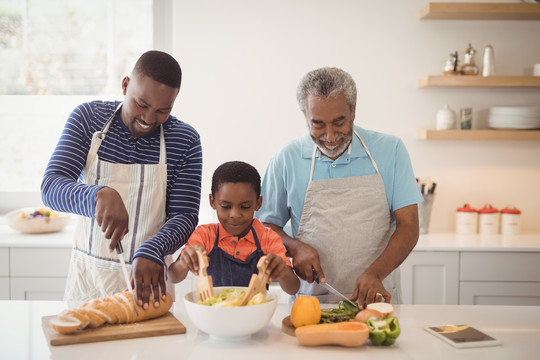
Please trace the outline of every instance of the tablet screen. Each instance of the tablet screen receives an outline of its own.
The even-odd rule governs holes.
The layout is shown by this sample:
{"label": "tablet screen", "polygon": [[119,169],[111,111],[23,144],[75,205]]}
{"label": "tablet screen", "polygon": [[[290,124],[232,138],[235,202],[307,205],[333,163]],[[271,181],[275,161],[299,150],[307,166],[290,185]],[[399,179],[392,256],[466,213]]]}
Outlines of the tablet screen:
{"label": "tablet screen", "polygon": [[495,339],[488,335],[468,325],[447,325],[443,326],[430,327],[428,328],[455,343],[463,343],[485,341],[494,341]]}

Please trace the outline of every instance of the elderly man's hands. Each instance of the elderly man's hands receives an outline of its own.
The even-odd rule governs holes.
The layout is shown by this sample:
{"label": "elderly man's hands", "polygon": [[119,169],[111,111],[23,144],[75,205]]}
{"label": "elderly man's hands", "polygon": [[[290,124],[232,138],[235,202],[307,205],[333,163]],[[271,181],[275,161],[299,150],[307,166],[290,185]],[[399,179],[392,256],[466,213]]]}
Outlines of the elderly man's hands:
{"label": "elderly man's hands", "polygon": [[310,246],[300,241],[296,240],[294,243],[294,247],[289,247],[288,250],[293,259],[293,264],[296,274],[302,279],[310,283],[314,281],[313,271],[315,271],[320,281],[325,282],[325,276],[320,264],[320,259],[317,250]]}
{"label": "elderly man's hands", "polygon": [[357,301],[361,309],[365,308],[369,303],[384,301],[388,303],[391,301],[391,295],[384,287],[381,280],[376,276],[365,272],[358,277],[356,281],[354,290],[351,299]]}

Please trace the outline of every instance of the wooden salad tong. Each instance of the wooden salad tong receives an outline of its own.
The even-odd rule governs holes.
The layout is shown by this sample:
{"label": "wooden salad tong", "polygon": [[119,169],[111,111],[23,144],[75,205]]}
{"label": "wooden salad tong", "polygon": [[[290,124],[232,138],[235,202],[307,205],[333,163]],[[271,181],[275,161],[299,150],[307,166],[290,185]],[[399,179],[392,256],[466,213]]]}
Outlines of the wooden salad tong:
{"label": "wooden salad tong", "polygon": [[262,294],[266,296],[267,290],[266,286],[268,282],[269,274],[266,273],[267,267],[266,261],[266,256],[262,256],[259,260],[257,264],[258,274],[253,274],[250,280],[249,286],[243,299],[240,306],[246,305],[252,297],[259,293],[264,293]]}
{"label": "wooden salad tong", "polygon": [[207,269],[209,265],[208,256],[203,255],[200,251],[196,251],[198,257],[199,269],[198,277],[196,285],[199,298],[200,301],[205,301],[209,298],[214,296],[213,288],[213,284],[212,277],[207,274]]}

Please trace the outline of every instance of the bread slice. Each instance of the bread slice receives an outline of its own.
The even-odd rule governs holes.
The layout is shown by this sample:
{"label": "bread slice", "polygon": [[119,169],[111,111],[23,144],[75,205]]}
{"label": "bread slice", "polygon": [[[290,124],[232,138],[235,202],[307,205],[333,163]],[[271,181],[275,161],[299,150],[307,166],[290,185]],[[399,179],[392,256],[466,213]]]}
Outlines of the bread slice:
{"label": "bread slice", "polygon": [[[153,301],[150,301],[148,309],[146,310],[136,304],[134,304],[130,293],[126,291],[114,295],[93,300],[85,303],[78,309],[67,310],[60,313],[57,317],[50,320],[51,327],[56,331],[63,334],[71,334],[89,327],[96,328],[106,323],[113,324],[122,324],[141,321],[156,318],[165,314],[169,311],[172,306],[172,297],[168,292],[165,299],[160,298],[160,304],[159,309],[155,307]],[[135,312],[136,305],[139,315]]]}

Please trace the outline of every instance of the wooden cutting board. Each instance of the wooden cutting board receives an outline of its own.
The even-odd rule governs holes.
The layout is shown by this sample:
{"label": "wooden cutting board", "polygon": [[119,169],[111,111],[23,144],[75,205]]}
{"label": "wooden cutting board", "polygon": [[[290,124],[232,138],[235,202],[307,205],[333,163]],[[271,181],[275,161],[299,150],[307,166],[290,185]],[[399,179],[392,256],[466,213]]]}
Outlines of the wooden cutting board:
{"label": "wooden cutting board", "polygon": [[293,336],[295,336],[295,328],[292,323],[291,320],[290,315],[282,319],[282,331],[286,334]]}
{"label": "wooden cutting board", "polygon": [[186,333],[186,328],[172,313],[168,313],[158,318],[130,324],[113,324],[115,325],[106,324],[94,329],[88,328],[68,335],[60,334],[53,330],[48,321],[56,315],[42,317],[42,326],[46,337],[50,345],[64,345],[88,343],[115,340],[167,335],[182,334]]}

